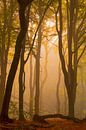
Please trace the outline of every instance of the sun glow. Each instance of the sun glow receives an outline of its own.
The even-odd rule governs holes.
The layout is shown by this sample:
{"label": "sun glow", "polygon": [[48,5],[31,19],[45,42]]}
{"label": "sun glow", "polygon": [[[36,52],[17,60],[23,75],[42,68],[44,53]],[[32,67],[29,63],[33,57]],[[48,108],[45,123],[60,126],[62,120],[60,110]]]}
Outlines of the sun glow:
{"label": "sun glow", "polygon": [[55,26],[55,22],[54,22],[50,20],[49,19],[46,23],[46,24],[47,27],[51,27]]}

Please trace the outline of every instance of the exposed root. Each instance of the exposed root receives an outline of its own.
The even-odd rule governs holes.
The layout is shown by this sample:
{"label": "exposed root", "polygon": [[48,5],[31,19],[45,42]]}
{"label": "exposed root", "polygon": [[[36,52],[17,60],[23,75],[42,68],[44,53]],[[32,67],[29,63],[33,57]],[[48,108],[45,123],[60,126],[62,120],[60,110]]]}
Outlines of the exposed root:
{"label": "exposed root", "polygon": [[67,116],[60,114],[51,114],[47,115],[39,116],[37,118],[39,122],[43,121],[48,118],[58,118],[70,120],[74,121],[76,123],[80,123],[82,120],[79,119],[74,117]]}
{"label": "exposed root", "polygon": [[55,124],[51,124],[44,119],[43,118],[43,117],[38,115],[34,115],[33,119],[34,123],[33,125],[32,123],[33,126],[41,128],[39,127],[43,128],[47,128],[55,126],[53,125]]}

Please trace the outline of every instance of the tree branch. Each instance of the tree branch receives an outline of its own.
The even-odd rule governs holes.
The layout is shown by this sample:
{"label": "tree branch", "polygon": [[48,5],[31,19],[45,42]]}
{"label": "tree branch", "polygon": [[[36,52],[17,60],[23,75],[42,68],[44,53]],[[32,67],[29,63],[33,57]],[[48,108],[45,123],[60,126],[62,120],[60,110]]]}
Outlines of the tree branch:
{"label": "tree branch", "polygon": [[36,37],[41,24],[47,10],[50,5],[51,5],[52,1],[53,0],[49,0],[47,4],[47,6],[44,11],[43,16],[42,15],[41,19],[39,23],[36,31],[31,45],[32,45],[29,52],[27,57],[24,63],[26,64],[27,61],[33,48]]}
{"label": "tree branch", "polygon": [[82,46],[86,39],[86,38],[84,38],[81,43],[80,43],[76,49],[77,50],[72,51],[72,53],[74,53]]}
{"label": "tree branch", "polygon": [[80,35],[78,37],[78,41],[80,41],[80,40],[85,33],[86,35],[86,28],[83,28],[83,30],[81,30]]}
{"label": "tree branch", "polygon": [[86,49],[86,44],[82,51],[79,57],[78,58],[77,63],[79,63],[80,59],[84,53]]}
{"label": "tree branch", "polygon": [[57,15],[59,10],[59,6],[58,5],[57,10],[55,14],[56,24],[56,30],[59,36],[59,34],[58,23],[58,19]]}
{"label": "tree branch", "polygon": [[80,31],[83,24],[86,18],[86,13],[85,11],[84,17],[81,22],[77,28],[77,32],[79,32]]}

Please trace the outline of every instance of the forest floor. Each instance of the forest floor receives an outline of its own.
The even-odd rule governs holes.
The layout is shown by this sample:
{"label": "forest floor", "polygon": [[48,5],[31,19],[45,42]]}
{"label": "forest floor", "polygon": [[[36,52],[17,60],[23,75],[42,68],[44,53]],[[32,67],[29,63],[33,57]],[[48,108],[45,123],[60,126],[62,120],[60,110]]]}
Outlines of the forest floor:
{"label": "forest floor", "polygon": [[[24,121],[15,121],[14,123],[4,124],[0,123],[0,130],[86,130],[86,121],[83,121],[79,123],[76,123],[70,120],[63,119],[57,118],[53,118],[51,119],[47,119],[48,124],[41,124],[38,122]],[[44,127],[46,128],[43,128]]]}

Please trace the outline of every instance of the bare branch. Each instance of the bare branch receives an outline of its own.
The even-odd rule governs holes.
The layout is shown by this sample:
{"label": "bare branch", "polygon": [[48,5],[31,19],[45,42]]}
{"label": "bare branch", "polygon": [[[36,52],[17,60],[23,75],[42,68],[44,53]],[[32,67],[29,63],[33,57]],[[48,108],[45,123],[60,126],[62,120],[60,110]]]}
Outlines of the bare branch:
{"label": "bare branch", "polygon": [[82,20],[77,29],[77,32],[79,32],[86,18],[86,11]]}
{"label": "bare branch", "polygon": [[78,64],[80,60],[86,49],[86,44],[82,51],[79,57],[78,58],[77,62]]}
{"label": "bare branch", "polygon": [[56,24],[56,30],[59,36],[59,34],[58,23],[58,19],[57,15],[59,10],[59,5],[55,14]]}
{"label": "bare branch", "polygon": [[84,38],[81,43],[80,43],[76,49],[77,50],[75,50],[71,53],[75,53],[82,45],[86,40],[86,38]]}
{"label": "bare branch", "polygon": [[86,39],[86,37],[82,37],[84,38],[80,40],[79,43],[81,44],[85,43]]}
{"label": "bare branch", "polygon": [[86,28],[84,28],[80,33],[80,35],[78,37],[78,41],[81,39],[84,34],[86,34],[86,29],[85,31]]}
{"label": "bare branch", "polygon": [[[34,57],[35,59],[36,57],[36,55],[34,51],[33,50],[32,48],[32,54]],[[31,44],[29,40],[29,36],[27,35],[28,36],[28,40],[29,48],[31,47]]]}
{"label": "bare branch", "polygon": [[40,22],[39,23],[36,31],[31,45],[32,45],[29,52],[27,57],[24,63],[26,64],[27,61],[33,48],[35,40],[36,37],[39,29],[44,17],[47,10],[51,4],[52,2],[52,0],[49,0],[45,9],[42,17],[41,18]]}

